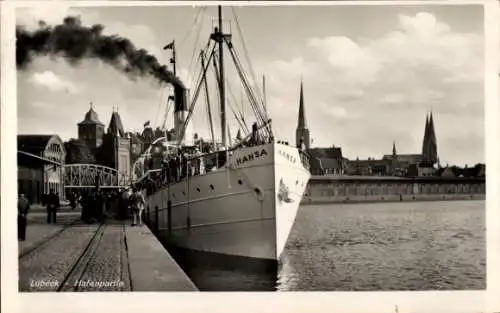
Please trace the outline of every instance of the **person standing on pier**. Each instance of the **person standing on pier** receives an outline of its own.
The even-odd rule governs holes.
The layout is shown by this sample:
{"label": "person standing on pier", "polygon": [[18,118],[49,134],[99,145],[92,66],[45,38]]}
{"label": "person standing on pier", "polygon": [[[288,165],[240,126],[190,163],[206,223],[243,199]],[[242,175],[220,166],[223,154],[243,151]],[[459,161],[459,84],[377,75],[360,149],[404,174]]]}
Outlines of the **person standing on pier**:
{"label": "person standing on pier", "polygon": [[176,157],[175,155],[175,182],[178,182],[180,180],[181,170],[181,166],[180,155],[179,153]]}
{"label": "person standing on pier", "polygon": [[27,214],[30,208],[29,200],[27,199],[23,193],[19,193],[18,204],[18,240],[23,241],[25,241],[26,237],[27,218]]}
{"label": "person standing on pier", "polygon": [[166,156],[162,159],[161,163],[161,167],[160,184],[161,182],[160,186],[162,186],[166,185],[168,181],[167,176],[168,178],[168,160]]}
{"label": "person standing on pier", "polygon": [[182,170],[182,166],[183,160],[181,151],[179,149],[179,151],[178,155],[176,159],[178,171],[177,181],[180,181],[182,178],[183,173]]}
{"label": "person standing on pier", "polygon": [[56,224],[57,215],[57,211],[60,206],[60,202],[58,197],[53,190],[51,190],[47,198],[47,222],[48,224],[52,223]]}
{"label": "person standing on pier", "polygon": [[133,216],[132,226],[138,225],[141,226],[142,224],[142,214],[144,207],[145,204],[145,200],[140,190],[141,189],[136,189],[132,195],[131,198],[131,204]]}
{"label": "person standing on pier", "polygon": [[188,176],[187,174],[188,166],[187,158],[184,152],[183,154],[182,152],[181,157],[181,180]]}
{"label": "person standing on pier", "polygon": [[120,215],[120,219],[127,219],[129,216],[130,199],[132,194],[131,192],[131,188],[126,188],[122,193],[120,199],[120,212],[119,217]]}
{"label": "person standing on pier", "polygon": [[165,180],[166,184],[169,184],[171,181],[172,172],[171,171],[171,157],[169,156],[168,155],[165,161],[165,167],[166,167],[165,171],[166,177],[165,175]]}

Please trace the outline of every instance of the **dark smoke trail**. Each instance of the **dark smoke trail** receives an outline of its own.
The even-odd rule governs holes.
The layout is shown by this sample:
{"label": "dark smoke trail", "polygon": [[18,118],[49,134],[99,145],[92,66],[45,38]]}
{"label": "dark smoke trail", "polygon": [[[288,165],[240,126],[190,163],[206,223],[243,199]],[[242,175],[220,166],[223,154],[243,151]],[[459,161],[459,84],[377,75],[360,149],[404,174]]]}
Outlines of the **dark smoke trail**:
{"label": "dark smoke trail", "polygon": [[109,64],[133,78],[139,76],[151,76],[162,83],[171,83],[176,86],[184,88],[182,83],[165,65],[161,65],[155,56],[142,49],[137,49],[128,39],[114,35],[109,36],[101,34],[105,26],[97,24],[90,27],[83,26],[79,17],[66,17],[61,24],[54,27],[47,25],[44,21],[39,22],[39,29],[30,32],[21,26],[16,28],[16,61],[18,69],[25,69],[37,55],[50,55],[64,57],[71,65],[77,65],[81,60],[95,58]]}

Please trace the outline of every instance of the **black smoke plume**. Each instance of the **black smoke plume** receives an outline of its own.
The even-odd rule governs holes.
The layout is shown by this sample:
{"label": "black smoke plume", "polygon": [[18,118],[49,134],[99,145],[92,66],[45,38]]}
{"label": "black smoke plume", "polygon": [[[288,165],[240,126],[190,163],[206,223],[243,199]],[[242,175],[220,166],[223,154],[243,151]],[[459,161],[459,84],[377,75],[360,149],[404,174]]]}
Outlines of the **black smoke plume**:
{"label": "black smoke plume", "polygon": [[72,65],[78,65],[82,59],[98,59],[114,67],[132,78],[139,76],[151,76],[161,83],[169,83],[184,89],[182,82],[164,65],[160,64],[156,57],[143,49],[137,49],[129,39],[114,35],[102,35],[104,26],[97,24],[89,27],[83,25],[79,17],[65,17],[62,24],[55,26],[50,26],[40,20],[38,30],[28,31],[22,26],[16,27],[16,61],[18,69],[23,70],[30,64],[34,57],[44,55],[59,56],[64,58]]}

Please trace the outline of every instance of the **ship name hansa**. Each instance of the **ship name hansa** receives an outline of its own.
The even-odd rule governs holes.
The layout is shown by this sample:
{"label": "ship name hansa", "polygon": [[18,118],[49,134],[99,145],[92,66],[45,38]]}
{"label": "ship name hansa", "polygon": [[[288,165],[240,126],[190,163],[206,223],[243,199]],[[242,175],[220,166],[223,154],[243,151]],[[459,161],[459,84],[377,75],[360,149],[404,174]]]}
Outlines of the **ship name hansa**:
{"label": "ship name hansa", "polygon": [[290,162],[292,163],[296,163],[296,158],[293,156],[281,150],[278,150],[278,153]]}
{"label": "ship name hansa", "polygon": [[261,149],[263,150],[258,151],[260,150],[254,151],[254,152],[240,158],[237,158],[236,161],[236,165],[238,166],[243,164],[249,161],[253,161],[256,158],[261,158],[269,154],[267,152],[265,149]]}

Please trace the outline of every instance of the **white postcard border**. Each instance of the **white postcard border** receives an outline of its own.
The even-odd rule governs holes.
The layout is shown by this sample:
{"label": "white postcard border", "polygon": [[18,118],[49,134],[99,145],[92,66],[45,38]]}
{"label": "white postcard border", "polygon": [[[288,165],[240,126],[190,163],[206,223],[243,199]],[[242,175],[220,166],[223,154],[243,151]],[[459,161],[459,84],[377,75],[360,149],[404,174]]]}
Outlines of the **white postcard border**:
{"label": "white postcard border", "polygon": [[[147,312],[151,311],[166,312],[231,312],[238,311],[255,312],[339,312],[343,313],[358,312],[491,312],[500,311],[500,301],[496,299],[500,293],[500,195],[500,130],[499,63],[499,1],[485,1],[344,1],[340,2],[294,1],[290,3],[255,1],[252,5],[417,5],[438,5],[485,4],[486,54],[485,67],[485,113],[487,190],[487,291],[363,292],[345,292],[227,293],[214,292],[188,293],[177,292],[159,293],[151,292],[113,293],[62,293],[58,294],[42,293],[18,294],[17,276],[18,268],[16,230],[16,210],[17,184],[13,182],[17,176],[16,157],[17,148],[16,139],[17,127],[15,45],[15,7],[39,5],[96,6],[113,6],[208,5],[218,3],[213,1],[201,2],[172,1],[168,2],[127,1],[10,1],[2,3],[1,14],[1,42],[2,46],[1,71],[1,187],[2,213],[1,228],[2,236],[1,271],[2,312],[85,312],[92,311]],[[247,2],[234,1],[223,4],[247,5]]]}

